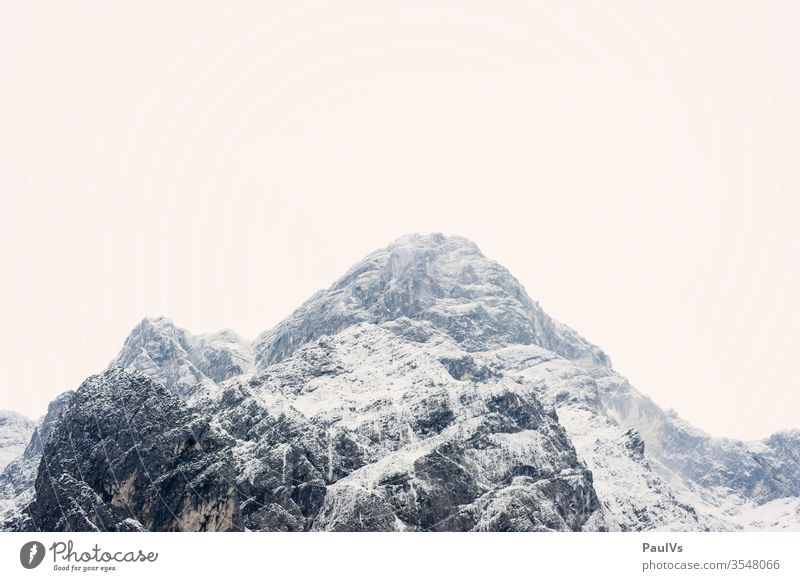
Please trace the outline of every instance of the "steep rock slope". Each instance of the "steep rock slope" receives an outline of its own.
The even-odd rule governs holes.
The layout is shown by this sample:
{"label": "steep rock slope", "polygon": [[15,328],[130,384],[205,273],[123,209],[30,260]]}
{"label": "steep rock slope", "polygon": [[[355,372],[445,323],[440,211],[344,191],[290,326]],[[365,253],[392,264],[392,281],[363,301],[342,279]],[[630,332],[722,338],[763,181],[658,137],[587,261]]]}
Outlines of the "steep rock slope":
{"label": "steep rock slope", "polygon": [[[101,403],[93,408],[100,440],[89,431],[76,463],[63,453],[65,433],[90,421],[77,404],[70,407],[50,439],[35,435],[27,452],[0,475],[0,506],[14,518],[0,518],[2,528],[34,528],[31,516],[46,528],[109,529],[394,530],[659,530],[800,529],[798,431],[782,432],[758,443],[712,438],[658,407],[613,370],[606,354],[570,329],[548,317],[505,268],[486,258],[469,240],[438,235],[409,235],[364,259],[331,287],[316,294],[289,317],[250,345],[231,332],[194,336],[164,318],[146,319],[134,329],[108,373],[80,388]],[[152,494],[160,485],[148,486],[131,461],[131,451],[154,442],[181,441],[185,425],[201,425],[213,460],[208,467],[186,457],[188,470],[211,487],[200,504],[191,487],[170,487],[167,507],[181,507],[189,517],[168,517]],[[148,409],[147,427],[136,442],[124,430],[123,416],[110,403],[120,397]],[[146,456],[156,474],[183,474],[185,466]],[[96,452],[118,440],[128,447],[103,463]],[[27,516],[18,509],[29,504],[37,466],[36,497]],[[118,365],[157,381],[143,386],[144,377],[112,369]],[[55,485],[46,473],[51,462],[58,467]],[[127,517],[121,509],[120,497],[134,506]],[[139,388],[152,405],[131,394]],[[124,487],[110,477],[122,471]],[[44,462],[37,461],[46,442]],[[66,498],[68,511],[57,504]]]}
{"label": "steep rock slope", "polygon": [[0,530],[14,530],[23,529],[28,525],[29,517],[24,510],[33,498],[35,481],[43,449],[43,443],[47,441],[52,430],[60,418],[62,411],[73,395],[74,391],[68,391],[55,398],[49,405],[46,415],[38,421],[23,452],[6,466],[0,474]]}
{"label": "steep rock slope", "polygon": [[[248,380],[233,379],[223,385],[210,420],[146,377],[116,369],[88,379],[71,398],[46,443],[35,484],[36,497],[27,509],[29,528],[44,530],[414,530],[602,530],[608,527],[593,487],[591,473],[577,456],[554,412],[537,401],[534,384],[509,380],[491,369],[475,367],[466,352],[434,328],[414,329],[414,335],[427,334],[426,342],[410,341],[376,325],[362,324],[305,346],[283,362]],[[406,319],[408,327],[421,326]]]}
{"label": "steep rock slope", "polygon": [[580,456],[593,472],[598,495],[622,530],[718,530],[732,527],[712,515],[700,515],[690,502],[681,498],[667,480],[663,479],[653,465],[642,435],[638,430],[619,424],[605,414],[597,383],[585,368],[538,347],[515,345],[482,354],[490,361],[496,361],[510,376],[531,382],[538,387],[538,393],[543,401],[555,407],[560,421],[570,436]]}
{"label": "steep rock slope", "polygon": [[[606,354],[565,326],[549,318],[504,267],[484,257],[475,245],[461,237],[409,235],[365,258],[328,289],[318,293],[274,329],[261,335],[254,343],[257,365],[264,367],[278,361],[314,337],[337,332],[360,321],[390,323],[400,317],[428,321],[471,352],[517,345],[540,346],[563,359],[573,361],[581,371],[571,370],[573,397],[563,400],[547,399],[554,382],[543,381],[543,398],[559,406],[566,400],[575,414],[561,413],[564,424],[586,462],[601,474],[604,458],[625,458],[628,436],[640,442],[648,466],[638,469],[631,466],[613,468],[597,482],[609,505],[617,507],[623,527],[720,528],[739,525],[737,518],[727,525],[719,520],[735,514],[735,506],[797,496],[799,466],[795,433],[791,432],[755,443],[713,438],[693,428],[674,415],[666,413],[613,370]],[[643,474],[635,490],[648,491],[635,506],[617,474]],[[646,498],[653,491],[664,498],[654,504]],[[675,521],[675,510],[684,516]],[[662,515],[652,514],[663,506]],[[692,505],[699,505],[701,517]]]}
{"label": "steep rock slope", "polygon": [[192,411],[164,387],[140,374],[132,374],[117,368],[86,380],[71,398],[45,444],[35,483],[35,500],[26,508],[33,529],[53,531],[101,531],[160,530],[212,531],[238,529],[238,503],[232,477],[228,437],[214,429],[204,417]]}
{"label": "steep rock slope", "polygon": [[29,439],[34,428],[34,423],[24,416],[12,411],[0,410],[0,471],[23,451]]}
{"label": "steep rock slope", "polygon": [[506,269],[483,255],[475,244],[463,238],[434,234],[428,236],[412,235],[399,239],[388,247],[370,254],[328,289],[317,293],[282,323],[257,338],[253,345],[258,366],[264,368],[281,360],[305,343],[324,335],[331,335],[358,322],[382,323],[404,317],[432,322],[469,350],[479,350],[511,343],[537,344],[569,359],[587,360],[600,365],[608,365],[608,358],[600,349],[590,344],[572,330],[548,317]]}
{"label": "steep rock slope", "polygon": [[[553,360],[570,379],[562,380],[556,372],[536,379],[542,399],[564,407],[562,422],[578,448],[579,455],[596,474],[595,483],[607,508],[613,513],[620,529],[662,528],[701,530],[720,523],[701,519],[687,503],[678,500],[668,484],[655,473],[642,453],[632,455],[630,440],[641,437],[606,417],[593,376],[612,373],[608,356],[570,329],[547,316],[506,269],[485,257],[471,241],[456,237],[411,235],[367,257],[327,290],[319,292],[288,318],[253,342],[258,366],[268,367],[314,338],[326,334],[333,334],[363,321],[381,324],[394,332],[408,336],[421,333],[424,326],[397,325],[399,320],[426,322],[427,326],[447,335],[467,353],[483,353],[518,345],[519,358],[510,357],[506,364],[517,371],[536,368],[543,358]],[[564,383],[573,397],[556,401],[551,392],[562,389]]]}
{"label": "steep rock slope", "polygon": [[[600,399],[606,414],[618,424],[641,432],[656,470],[664,479],[669,481],[682,499],[705,513],[738,525],[762,522],[757,519],[747,522],[746,514],[764,504],[781,499],[800,497],[800,430],[779,432],[760,441],[747,442],[726,438],[712,437],[687,423],[674,411],[664,411],[648,398],[637,391],[622,377],[614,372],[604,372],[596,378]],[[800,520],[790,512],[776,513],[776,519],[783,515],[784,520],[768,528],[789,528],[800,531]]]}
{"label": "steep rock slope", "polygon": [[216,394],[218,382],[250,371],[253,367],[253,356],[248,344],[232,331],[226,330],[211,334],[193,335],[177,327],[166,317],[144,318],[133,330],[116,358],[110,363],[109,368],[119,367],[144,373],[165,386],[181,398],[189,400]]}
{"label": "steep rock slope", "polygon": [[317,429],[322,443],[308,458],[328,488],[312,525],[313,530],[602,530],[609,526],[593,488],[592,475],[578,457],[552,408],[544,408],[536,397],[534,384],[510,379],[494,369],[477,364],[461,346],[429,324],[400,319],[391,331],[367,322],[355,325],[333,336],[314,340],[248,383],[267,409],[291,408]]}

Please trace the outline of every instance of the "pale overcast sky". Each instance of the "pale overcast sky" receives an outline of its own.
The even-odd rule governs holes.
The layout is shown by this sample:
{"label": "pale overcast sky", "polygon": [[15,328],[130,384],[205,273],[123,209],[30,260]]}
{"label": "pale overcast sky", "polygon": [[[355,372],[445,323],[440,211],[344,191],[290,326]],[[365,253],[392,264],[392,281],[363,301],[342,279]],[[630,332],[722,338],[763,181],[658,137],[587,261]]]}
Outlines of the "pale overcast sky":
{"label": "pale overcast sky", "polygon": [[9,2],[0,9],[0,259],[4,278],[0,291],[0,406],[39,417],[52,397],[104,368],[142,316],[163,314],[196,333],[229,327],[250,338],[267,329],[369,252],[408,232],[461,234],[510,269],[547,311],[602,347],[639,389],[712,434],[754,438],[800,424],[800,367],[796,360],[800,322],[800,92],[798,72],[800,4],[795,2],[402,2],[357,2]]}

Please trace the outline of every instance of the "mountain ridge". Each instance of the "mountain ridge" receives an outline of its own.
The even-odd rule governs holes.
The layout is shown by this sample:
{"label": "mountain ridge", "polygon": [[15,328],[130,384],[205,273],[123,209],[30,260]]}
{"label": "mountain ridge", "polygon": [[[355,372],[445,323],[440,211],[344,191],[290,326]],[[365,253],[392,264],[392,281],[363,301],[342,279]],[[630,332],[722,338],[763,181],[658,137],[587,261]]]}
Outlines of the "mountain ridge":
{"label": "mountain ridge", "polygon": [[[408,235],[366,256],[329,287],[314,294],[285,319],[249,343],[230,331],[193,335],[164,317],[146,318],[134,328],[108,369],[150,378],[221,432],[236,493],[235,510],[238,526],[252,530],[359,530],[366,521],[370,530],[604,530],[720,530],[800,528],[791,506],[800,494],[800,430],[784,430],[754,443],[710,437],[657,405],[613,369],[609,356],[570,328],[550,318],[507,269],[485,257],[476,244],[462,237]],[[70,493],[85,500],[103,492],[67,472]],[[0,482],[25,482],[24,471],[12,462],[0,477]],[[443,477],[460,483],[455,490],[437,487]],[[17,508],[32,496],[24,490],[10,503]],[[52,449],[41,458],[40,469],[59,455]],[[151,529],[155,520],[118,525]],[[555,466],[565,457],[564,476],[544,465]],[[570,505],[558,504],[561,493],[574,498]],[[466,474],[456,471],[458,464],[472,467]],[[428,513],[438,515],[435,524],[426,520]],[[436,458],[448,458],[448,469]]]}

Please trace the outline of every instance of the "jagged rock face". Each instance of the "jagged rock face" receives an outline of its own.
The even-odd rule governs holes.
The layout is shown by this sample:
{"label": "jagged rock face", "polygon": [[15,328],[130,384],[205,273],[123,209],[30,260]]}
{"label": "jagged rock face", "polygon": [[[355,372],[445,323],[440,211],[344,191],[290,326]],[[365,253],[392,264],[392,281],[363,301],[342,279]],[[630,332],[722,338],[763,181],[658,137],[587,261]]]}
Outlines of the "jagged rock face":
{"label": "jagged rock face", "polygon": [[109,366],[138,371],[145,374],[161,383],[183,399],[201,398],[216,393],[217,383],[249,371],[253,366],[253,356],[248,344],[231,331],[223,331],[212,334],[192,335],[177,327],[166,317],[145,318],[128,336],[121,351]]}
{"label": "jagged rock face", "polygon": [[328,289],[317,294],[287,319],[249,345],[230,332],[195,336],[174,326],[167,318],[146,319],[134,329],[108,373],[88,380],[76,394],[55,402],[22,456],[10,464],[0,477],[0,528],[7,530],[259,530],[264,531],[341,530],[661,530],[800,529],[800,431],[778,433],[760,442],[743,442],[709,437],[658,406],[614,371],[603,351],[547,316],[509,273],[464,239],[413,235],[369,256]]}
{"label": "jagged rock face", "polygon": [[224,330],[215,333],[192,336],[187,336],[186,342],[193,361],[200,371],[211,380],[217,383],[224,381],[229,378],[250,372],[254,368],[253,355],[248,343],[244,341],[235,333],[229,330]]}
{"label": "jagged rock face", "polygon": [[326,476],[331,470],[325,463],[327,456],[327,435],[288,405],[269,405],[250,384],[235,382],[225,388],[216,410],[216,421],[236,442],[232,450],[236,485],[241,501],[241,512],[244,525],[249,530],[284,531],[301,531],[309,529],[323,501],[326,491]]}
{"label": "jagged rock face", "polygon": [[770,466],[775,480],[778,484],[775,491],[774,497],[780,496],[784,497],[795,496],[800,496],[800,430],[789,430],[776,433],[764,440],[766,451],[771,457],[762,462]]}
{"label": "jagged rock face", "polygon": [[551,319],[530,299],[522,286],[505,268],[483,256],[478,247],[466,239],[435,234],[428,236],[414,235],[398,240],[387,248],[371,254],[328,289],[317,294],[274,329],[260,336],[253,344],[257,363],[261,369],[281,360],[306,343],[324,335],[331,335],[359,322],[383,323],[404,317],[431,322],[452,337],[468,350],[480,350],[509,343],[538,344],[570,359],[586,359],[594,364],[607,365],[609,360],[600,349],[590,344],[567,327]]}
{"label": "jagged rock face", "polygon": [[699,530],[727,528],[724,523],[709,517],[702,517],[687,503],[679,499],[668,483],[654,470],[646,451],[647,445],[639,431],[618,424],[605,414],[597,382],[588,370],[538,347],[517,345],[503,348],[486,354],[513,377],[526,380],[537,386],[537,393],[544,403],[555,406],[559,419],[579,454],[593,473],[595,488],[603,505],[621,530]]}
{"label": "jagged rock face", "polygon": [[6,467],[6,465],[19,455],[23,450],[29,439],[35,425],[29,419],[22,415],[12,411],[0,410],[0,472]]}
{"label": "jagged rock face", "polygon": [[47,412],[35,428],[29,442],[24,451],[24,458],[29,459],[39,459],[43,451],[44,445],[53,429],[60,419],[64,409],[74,395],[74,391],[70,390],[61,394],[49,403]]}
{"label": "jagged rock face", "polygon": [[[410,341],[388,330],[372,324],[358,324],[334,336],[311,342],[249,383],[269,409],[291,409],[316,428],[321,446],[305,446],[308,461],[328,487],[312,530],[562,530],[605,529],[607,525],[592,484],[592,474],[580,460],[553,411],[545,409],[536,398],[534,384],[511,380],[471,359],[471,355],[449,337],[429,327],[425,342]],[[407,319],[408,326],[420,325]]]}
{"label": "jagged rock face", "polygon": [[28,508],[33,527],[39,530],[66,531],[182,530],[187,531],[233,530],[239,527],[238,503],[232,477],[228,437],[214,430],[206,419],[191,410],[164,387],[141,375],[115,369],[87,379],[71,399],[45,445],[35,485],[36,497]]}
{"label": "jagged rock face", "polygon": [[56,397],[48,406],[48,410],[45,416],[38,421],[22,454],[9,463],[0,474],[0,530],[24,530],[30,526],[29,516],[24,509],[32,501],[34,494],[34,486],[43,448],[43,442],[47,441],[50,433],[60,418],[62,411],[73,395],[74,391],[68,391]]}
{"label": "jagged rock face", "polygon": [[[592,479],[551,410],[547,412],[536,399],[533,385],[521,385],[481,368],[452,339],[430,328],[426,344],[410,341],[376,325],[359,324],[333,337],[314,341],[256,377],[227,384],[217,404],[217,423],[237,441],[234,451],[243,520],[249,530],[561,530],[603,529],[607,526],[592,485]],[[475,370],[485,383],[477,387],[463,369]],[[453,361],[458,361],[459,380],[453,376]],[[559,491],[551,500],[546,491]]]}
{"label": "jagged rock face", "polygon": [[[714,438],[688,424],[673,411],[664,411],[648,398],[637,391],[622,377],[612,371],[598,378],[599,397],[609,416],[622,426],[629,426],[642,433],[648,452],[656,461],[656,471],[667,478],[677,476],[682,480],[678,489],[684,502],[694,504],[716,518],[736,517],[739,506],[749,512],[748,503],[764,504],[777,499],[800,496],[800,434],[797,430],[777,433],[759,442],[746,442],[725,438]],[[800,528],[800,519],[791,517],[796,527]]]}
{"label": "jagged rock face", "polygon": [[20,520],[20,507],[32,496],[32,478],[29,476],[36,472],[31,461],[26,461],[23,457],[23,453],[35,429],[35,424],[25,417],[14,412],[0,411],[0,530],[12,530],[14,521]]}
{"label": "jagged rock face", "polygon": [[254,379],[228,382],[210,413],[214,425],[198,410],[189,408],[163,387],[142,376],[115,369],[87,380],[72,397],[46,443],[35,486],[36,497],[27,510],[31,528],[46,530],[389,530],[602,530],[608,526],[593,487],[591,472],[582,464],[554,412],[538,403],[534,384],[514,381],[475,361],[449,337],[429,329],[429,338],[421,345],[374,325],[363,324],[308,345]]}
{"label": "jagged rock face", "polygon": [[705,488],[712,488],[722,486],[732,489],[747,498],[756,498],[766,501],[788,496],[800,496],[800,440],[796,432],[778,433],[763,441],[756,444],[721,438],[711,438],[687,425],[678,419],[667,416],[660,433],[661,451],[660,456],[666,467]]}

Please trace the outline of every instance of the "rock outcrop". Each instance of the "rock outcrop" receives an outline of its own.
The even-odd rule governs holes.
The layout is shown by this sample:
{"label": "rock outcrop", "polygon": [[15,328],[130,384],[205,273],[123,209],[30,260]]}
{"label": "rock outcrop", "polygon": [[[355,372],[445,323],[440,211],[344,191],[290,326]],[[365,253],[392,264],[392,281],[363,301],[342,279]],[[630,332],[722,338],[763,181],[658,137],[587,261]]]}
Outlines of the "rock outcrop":
{"label": "rock outcrop", "polygon": [[32,435],[25,451],[0,474],[0,528],[11,530],[518,531],[800,529],[800,431],[786,431],[756,443],[713,438],[656,405],[614,370],[606,354],[568,327],[550,318],[506,269],[486,257],[468,239],[410,235],[370,255],[251,344],[229,331],[195,336],[164,318],[144,319],[133,331],[107,371],[57,399]]}
{"label": "rock outcrop", "polygon": [[35,529],[53,531],[119,531],[142,530],[179,531],[221,531],[239,529],[239,510],[231,469],[230,438],[214,429],[206,418],[189,408],[163,386],[142,375],[115,368],[85,381],[70,400],[45,444],[35,484],[35,500],[26,508]]}

